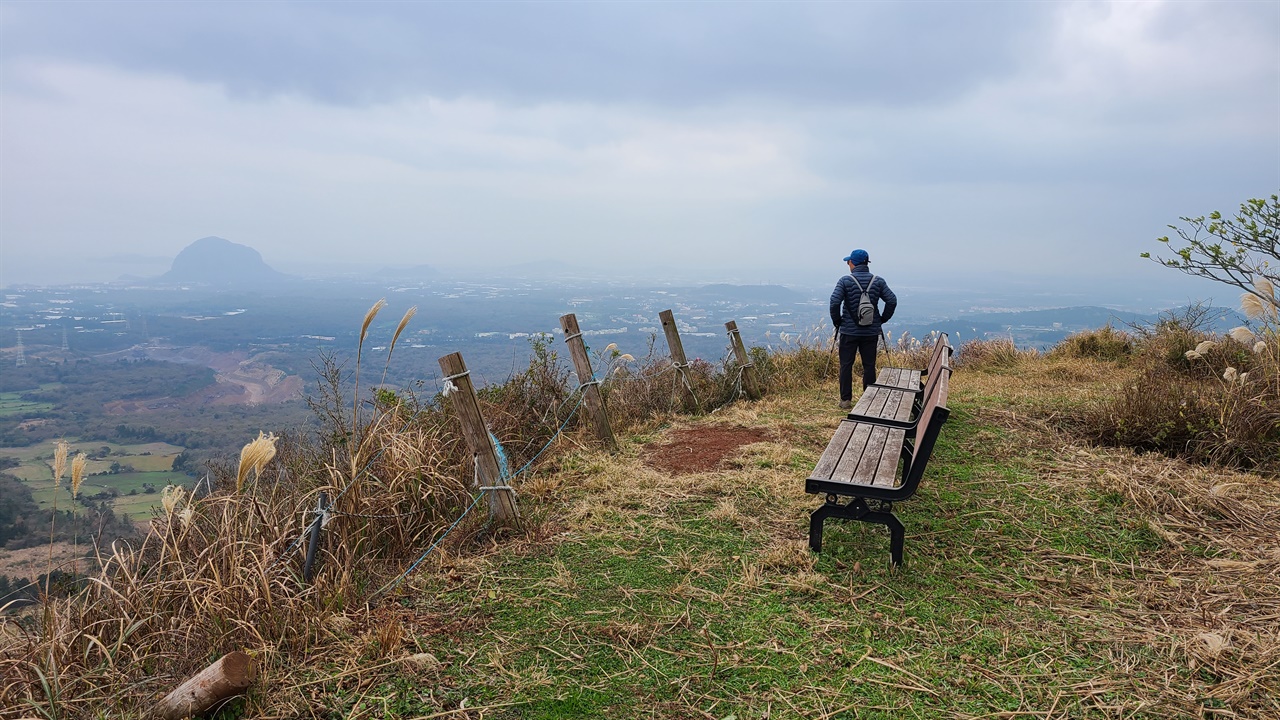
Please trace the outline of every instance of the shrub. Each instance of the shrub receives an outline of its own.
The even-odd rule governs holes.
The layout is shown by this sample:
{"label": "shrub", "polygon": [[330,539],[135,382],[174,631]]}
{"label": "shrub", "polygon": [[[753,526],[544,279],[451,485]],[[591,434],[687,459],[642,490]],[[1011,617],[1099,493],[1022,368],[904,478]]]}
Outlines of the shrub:
{"label": "shrub", "polygon": [[1116,330],[1109,324],[1099,329],[1080,332],[1069,336],[1052,349],[1051,355],[1074,358],[1116,361],[1127,359],[1134,352],[1134,342],[1132,337],[1126,333]]}
{"label": "shrub", "polygon": [[1151,325],[1138,324],[1131,326],[1135,336],[1136,349],[1140,349],[1143,355],[1149,358],[1161,358],[1169,365],[1186,368],[1190,366],[1186,353],[1211,337],[1207,329],[1213,319],[1212,308],[1203,303],[1194,303],[1183,309],[1163,312]]}
{"label": "shrub", "polygon": [[[1166,321],[1147,331],[1139,346],[1137,378],[1112,401],[1092,411],[1085,424],[1098,441],[1183,457],[1190,460],[1272,472],[1280,471],[1280,355],[1274,330],[1264,326],[1255,340],[1247,330],[1237,329],[1233,336],[1201,339],[1191,346],[1191,341],[1204,336],[1192,325],[1176,321]],[[1192,346],[1176,354],[1175,349]]]}
{"label": "shrub", "polygon": [[1017,365],[1025,359],[1037,357],[1039,353],[1034,350],[1020,350],[1011,338],[997,338],[990,340],[970,340],[961,345],[956,354],[956,366],[968,369],[985,370],[995,370],[1009,368]]}

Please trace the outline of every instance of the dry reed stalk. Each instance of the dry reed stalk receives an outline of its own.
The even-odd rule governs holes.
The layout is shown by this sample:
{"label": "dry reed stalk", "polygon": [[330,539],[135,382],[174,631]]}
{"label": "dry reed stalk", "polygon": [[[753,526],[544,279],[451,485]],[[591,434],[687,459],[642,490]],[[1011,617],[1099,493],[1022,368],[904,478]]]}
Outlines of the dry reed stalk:
{"label": "dry reed stalk", "polygon": [[53,546],[55,537],[57,506],[57,495],[61,485],[61,481],[66,472],[67,458],[69,450],[69,444],[64,440],[59,440],[55,446],[54,456],[52,464],[53,482],[53,493],[50,532],[49,551],[46,573],[46,594],[48,594],[49,586],[49,578],[53,570]]}
{"label": "dry reed stalk", "polygon": [[387,301],[383,298],[375,302],[366,313],[362,323],[358,341],[353,397],[353,418],[352,435],[356,435],[358,424],[359,398],[359,381],[363,344],[366,338],[368,329],[375,317],[387,305]]}
{"label": "dry reed stalk", "polygon": [[412,306],[405,312],[396,329],[389,347],[380,384],[384,384],[390,361],[399,337],[409,322],[416,314],[418,309],[417,306]]}
{"label": "dry reed stalk", "polygon": [[78,452],[71,462],[71,484],[73,536],[73,552],[75,556],[73,571],[74,575],[78,577],[79,573],[78,532],[78,527],[76,523],[75,502],[78,496],[84,478],[87,462],[87,458],[83,452]]}

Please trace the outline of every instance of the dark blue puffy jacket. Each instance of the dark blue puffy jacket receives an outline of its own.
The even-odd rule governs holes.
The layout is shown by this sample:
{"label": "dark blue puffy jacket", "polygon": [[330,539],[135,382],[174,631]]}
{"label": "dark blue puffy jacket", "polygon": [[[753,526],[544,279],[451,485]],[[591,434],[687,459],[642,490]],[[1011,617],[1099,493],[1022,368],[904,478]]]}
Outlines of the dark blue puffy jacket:
{"label": "dark blue puffy jacket", "polygon": [[[841,334],[860,337],[877,336],[881,333],[881,324],[888,321],[893,315],[897,305],[896,297],[883,278],[877,275],[874,280],[867,264],[855,266],[852,273],[841,278],[837,283],[830,299],[830,316],[835,327],[839,329]],[[877,307],[876,320],[871,326],[859,326],[856,319],[857,309],[861,295],[860,284],[865,290],[870,282],[869,293],[871,300]],[[881,300],[884,304],[883,312],[878,309]]]}

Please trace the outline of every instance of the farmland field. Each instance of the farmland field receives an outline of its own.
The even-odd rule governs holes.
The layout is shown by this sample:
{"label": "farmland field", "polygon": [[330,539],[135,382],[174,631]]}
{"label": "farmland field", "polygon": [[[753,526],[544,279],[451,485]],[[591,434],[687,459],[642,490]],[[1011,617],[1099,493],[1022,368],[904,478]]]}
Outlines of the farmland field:
{"label": "farmland field", "polygon": [[[111,505],[117,514],[128,514],[135,518],[146,515],[160,500],[159,493],[143,493],[143,484],[150,484],[158,490],[171,483],[189,485],[193,481],[190,476],[172,469],[175,458],[183,451],[183,447],[162,443],[124,444],[90,441],[69,441],[71,458],[78,452],[99,456],[88,461],[81,495],[91,496],[101,492],[114,490],[118,495]],[[50,507],[54,498],[53,475],[51,467],[55,441],[47,441],[27,447],[0,448],[0,455],[14,458],[21,464],[6,471],[24,482],[32,491],[33,498],[41,508]],[[64,508],[69,507],[69,469],[58,491],[58,505]],[[123,471],[114,473],[108,472],[116,462]]]}
{"label": "farmland field", "polygon": [[[53,404],[45,402],[33,402],[24,400],[20,397],[25,392],[1,392],[0,397],[0,417],[21,414],[29,414],[47,412],[54,409]],[[40,390],[46,390],[56,388],[58,383],[40,385]]]}

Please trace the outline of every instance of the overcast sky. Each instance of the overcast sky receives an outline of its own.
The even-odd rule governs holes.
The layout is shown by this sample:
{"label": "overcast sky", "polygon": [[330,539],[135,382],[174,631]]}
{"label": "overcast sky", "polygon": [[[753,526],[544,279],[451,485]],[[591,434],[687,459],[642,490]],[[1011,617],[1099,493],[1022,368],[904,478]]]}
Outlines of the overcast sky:
{"label": "overcast sky", "polygon": [[214,234],[256,248],[278,269],[431,264],[446,269],[542,261],[607,268],[660,268],[670,263],[749,281],[838,276],[847,251],[864,246],[883,275],[967,278],[1087,273],[1128,283],[1174,278],[1139,255],[1176,220],[1280,191],[1280,2],[794,3],[28,3],[5,0],[0,13],[0,285],[112,278],[133,268],[158,269],[196,238]]}

